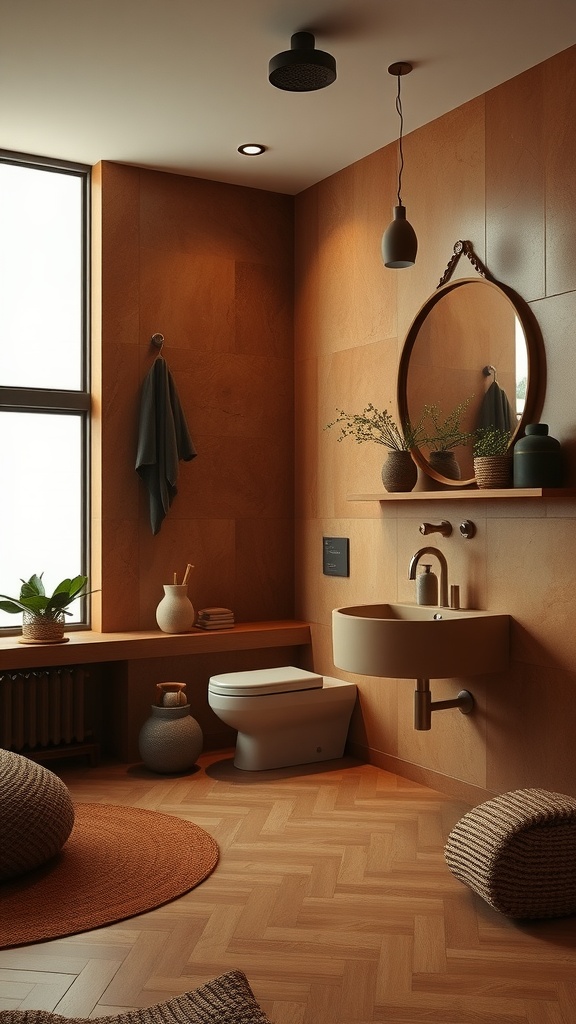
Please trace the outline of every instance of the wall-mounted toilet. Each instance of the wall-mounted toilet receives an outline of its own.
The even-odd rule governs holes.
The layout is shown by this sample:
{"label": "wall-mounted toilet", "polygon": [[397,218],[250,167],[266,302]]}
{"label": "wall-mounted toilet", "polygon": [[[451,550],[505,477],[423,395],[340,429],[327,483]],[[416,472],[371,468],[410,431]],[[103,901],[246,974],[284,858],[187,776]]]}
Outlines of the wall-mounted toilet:
{"label": "wall-mounted toilet", "polygon": [[283,667],[228,673],[212,676],[209,681],[208,702],[215,714],[238,732],[234,762],[237,768],[253,771],[278,768],[338,758],[343,755],[351,716],[356,698],[356,685],[332,677],[322,676],[294,667]]}

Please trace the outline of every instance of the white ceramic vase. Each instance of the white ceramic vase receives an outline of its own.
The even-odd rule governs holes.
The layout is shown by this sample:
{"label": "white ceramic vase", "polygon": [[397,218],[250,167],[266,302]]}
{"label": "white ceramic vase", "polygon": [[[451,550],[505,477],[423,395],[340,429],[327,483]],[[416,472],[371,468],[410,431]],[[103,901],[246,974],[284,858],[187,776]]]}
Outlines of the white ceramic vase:
{"label": "white ceramic vase", "polygon": [[162,631],[168,633],[182,633],[190,631],[194,627],[195,612],[187,592],[187,585],[181,584],[173,584],[171,585],[163,585],[164,595],[157,608],[156,613],[157,624]]}

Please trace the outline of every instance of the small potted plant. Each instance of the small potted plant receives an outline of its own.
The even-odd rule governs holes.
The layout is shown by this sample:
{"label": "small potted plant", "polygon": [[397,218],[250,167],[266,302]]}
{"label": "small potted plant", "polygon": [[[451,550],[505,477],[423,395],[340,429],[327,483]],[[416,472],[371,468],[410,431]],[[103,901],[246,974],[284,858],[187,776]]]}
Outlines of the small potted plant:
{"label": "small potted plant", "polygon": [[460,468],[454,454],[454,449],[470,442],[475,435],[474,431],[464,430],[461,424],[462,418],[472,399],[473,395],[458,404],[444,419],[443,414],[438,404],[425,405],[422,419],[430,421],[431,429],[426,435],[423,442],[429,449],[429,461],[431,468],[446,478],[457,480],[461,478]]}
{"label": "small potted plant", "polygon": [[474,469],[477,485],[481,489],[507,488],[511,485],[512,469],[512,455],[510,450],[511,434],[510,430],[494,426],[478,429],[475,433],[473,447],[473,453]]}
{"label": "small potted plant", "polygon": [[33,643],[49,643],[64,642],[64,616],[72,614],[67,610],[69,604],[82,594],[87,582],[87,576],[79,575],[72,579],[68,578],[61,581],[50,596],[46,594],[41,575],[32,575],[28,581],[23,580],[18,599],[0,594],[0,609],[11,614],[23,613],[22,642]]}
{"label": "small potted plant", "polygon": [[420,444],[423,438],[422,420],[415,426],[408,422],[399,427],[387,409],[379,410],[370,402],[361,413],[353,414],[337,409],[338,417],[324,428],[328,429],[341,424],[340,442],[347,437],[353,437],[357,444],[368,442],[380,444],[388,449],[388,456],[382,468],[382,480],[385,488],[390,492],[412,491],[417,479],[417,467],[411,456],[411,450]]}

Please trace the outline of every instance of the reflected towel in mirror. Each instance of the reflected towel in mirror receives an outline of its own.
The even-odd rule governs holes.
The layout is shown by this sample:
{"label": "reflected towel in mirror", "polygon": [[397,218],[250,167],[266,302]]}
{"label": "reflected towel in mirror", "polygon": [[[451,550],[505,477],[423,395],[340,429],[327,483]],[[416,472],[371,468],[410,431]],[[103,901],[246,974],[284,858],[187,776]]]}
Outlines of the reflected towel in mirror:
{"label": "reflected towel in mirror", "polygon": [[497,428],[506,431],[514,432],[516,425],[516,419],[506,394],[497,382],[493,380],[486,392],[479,411],[476,425],[478,429]]}

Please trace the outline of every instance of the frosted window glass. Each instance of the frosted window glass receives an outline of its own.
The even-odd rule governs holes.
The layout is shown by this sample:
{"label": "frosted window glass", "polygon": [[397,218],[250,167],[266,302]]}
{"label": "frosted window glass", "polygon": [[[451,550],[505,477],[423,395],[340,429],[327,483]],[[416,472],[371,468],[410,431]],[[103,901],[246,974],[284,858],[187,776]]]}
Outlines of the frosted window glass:
{"label": "frosted window glass", "polygon": [[[48,594],[66,577],[74,577],[82,572],[81,505],[82,499],[82,423],[80,415],[11,412],[0,412],[0,475],[3,498],[0,538],[0,593],[18,598],[22,579],[27,579],[34,573],[44,573],[43,580]],[[0,611],[0,627],[21,627],[22,617]],[[76,601],[69,607],[73,617],[66,617],[66,623],[81,621],[81,601]]]}
{"label": "frosted window glass", "polygon": [[0,385],[12,387],[78,390],[82,388],[82,297],[83,291],[82,178],[76,175],[11,164],[0,164]]}

